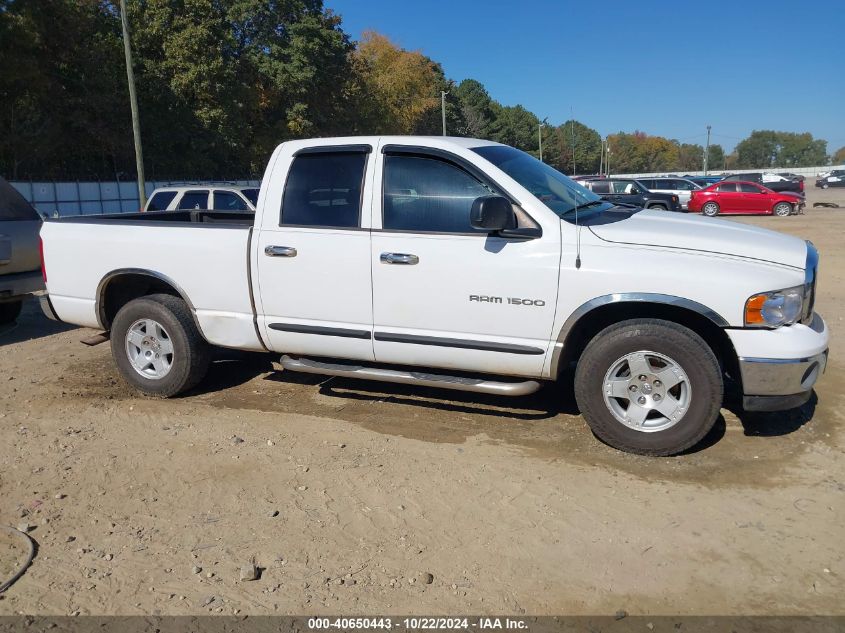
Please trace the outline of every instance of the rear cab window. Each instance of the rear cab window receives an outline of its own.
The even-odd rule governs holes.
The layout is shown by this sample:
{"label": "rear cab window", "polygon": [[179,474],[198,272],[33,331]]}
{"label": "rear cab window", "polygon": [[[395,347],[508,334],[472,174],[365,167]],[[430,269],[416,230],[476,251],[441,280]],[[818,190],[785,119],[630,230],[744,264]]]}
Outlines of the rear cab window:
{"label": "rear cab window", "polygon": [[360,226],[364,178],[369,151],[347,151],[329,148],[314,148],[295,156],[287,176],[280,213],[279,226],[292,226],[334,228],[356,228]]}

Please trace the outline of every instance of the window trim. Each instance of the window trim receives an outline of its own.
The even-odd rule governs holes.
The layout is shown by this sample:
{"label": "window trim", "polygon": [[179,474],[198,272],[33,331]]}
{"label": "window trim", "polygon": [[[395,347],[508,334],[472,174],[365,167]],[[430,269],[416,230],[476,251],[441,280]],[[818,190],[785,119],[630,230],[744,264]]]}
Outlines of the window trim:
{"label": "window trim", "polygon": [[[372,146],[368,144],[348,144],[346,145],[324,146],[316,146],[303,148],[294,152],[287,170],[283,187],[278,218],[278,228],[307,229],[345,231],[354,231],[371,230],[362,227],[364,200],[367,173],[372,151]],[[365,158],[362,170],[358,209],[357,225],[352,227],[315,224],[283,224],[284,210],[284,201],[290,176],[296,159],[303,156],[321,155],[322,154],[363,154]]]}
{"label": "window trim", "polygon": [[512,242],[514,238],[498,235],[494,233],[481,231],[463,232],[429,231],[385,228],[384,216],[385,208],[386,158],[391,155],[417,157],[440,161],[455,167],[483,185],[492,189],[494,194],[503,196],[513,205],[517,205],[536,227],[539,233],[536,237],[540,237],[542,233],[542,227],[519,203],[516,199],[487,174],[470,161],[449,151],[430,147],[412,145],[388,144],[381,148],[382,159],[381,180],[381,216],[379,229],[370,229],[374,232],[429,236],[465,236],[500,239]]}

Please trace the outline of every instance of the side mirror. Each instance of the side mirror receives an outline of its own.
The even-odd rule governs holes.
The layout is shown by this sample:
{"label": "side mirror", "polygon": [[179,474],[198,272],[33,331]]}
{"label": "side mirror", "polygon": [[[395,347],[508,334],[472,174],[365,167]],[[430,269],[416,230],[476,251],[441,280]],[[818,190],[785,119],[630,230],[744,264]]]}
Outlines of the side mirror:
{"label": "side mirror", "polygon": [[516,217],[510,202],[506,198],[496,195],[478,197],[472,204],[470,215],[470,223],[473,228],[494,232],[516,228]]}

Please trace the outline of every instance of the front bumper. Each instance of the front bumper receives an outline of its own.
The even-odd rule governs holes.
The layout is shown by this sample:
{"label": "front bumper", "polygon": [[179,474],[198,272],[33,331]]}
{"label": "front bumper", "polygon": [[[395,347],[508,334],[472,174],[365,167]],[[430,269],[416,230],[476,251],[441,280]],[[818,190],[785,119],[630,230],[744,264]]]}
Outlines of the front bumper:
{"label": "front bumper", "polygon": [[826,368],[828,356],[828,349],[820,353],[809,357],[792,359],[752,358],[739,358],[739,364],[744,390],[743,405],[747,411],[778,411],[792,408],[802,405],[810,398],[813,387]]}

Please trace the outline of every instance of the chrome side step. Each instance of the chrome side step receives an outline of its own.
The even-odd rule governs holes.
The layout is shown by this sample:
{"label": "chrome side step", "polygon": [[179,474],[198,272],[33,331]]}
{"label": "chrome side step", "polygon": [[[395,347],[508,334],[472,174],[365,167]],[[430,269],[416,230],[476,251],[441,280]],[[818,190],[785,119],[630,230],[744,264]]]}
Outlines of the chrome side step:
{"label": "chrome side step", "polygon": [[531,380],[516,382],[505,382],[420,372],[413,372],[338,363],[331,363],[303,358],[294,358],[283,354],[279,362],[285,370],[307,373],[373,380],[386,382],[417,385],[447,389],[510,396],[521,396],[536,392],[541,384],[537,381]]}

